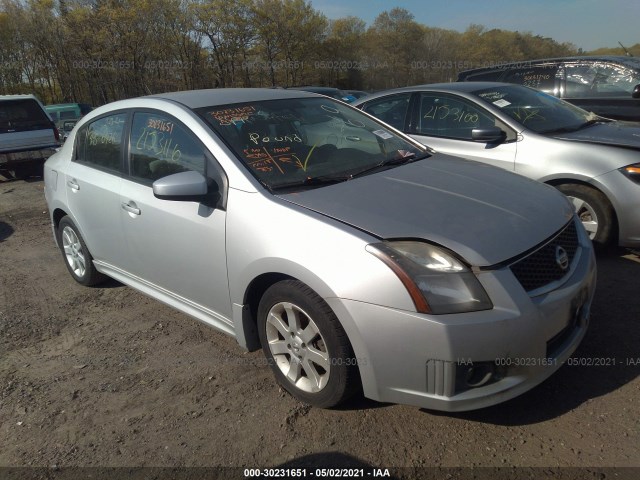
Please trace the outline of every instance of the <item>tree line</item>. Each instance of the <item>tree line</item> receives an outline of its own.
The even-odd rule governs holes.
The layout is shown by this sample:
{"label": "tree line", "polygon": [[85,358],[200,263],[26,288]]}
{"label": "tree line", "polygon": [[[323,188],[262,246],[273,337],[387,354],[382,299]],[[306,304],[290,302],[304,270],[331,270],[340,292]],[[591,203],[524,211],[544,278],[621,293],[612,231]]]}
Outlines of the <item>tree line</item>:
{"label": "tree line", "polygon": [[79,102],[97,105],[124,98],[176,90],[223,87],[283,87],[305,85],[324,85],[352,89],[375,90],[415,84],[454,80],[460,70],[510,61],[579,54],[576,46],[533,34],[485,28],[479,25],[470,25],[463,33],[420,24],[406,9],[396,8],[383,12],[368,26],[360,18],[350,17],[330,20],[305,0],[0,0],[0,94],[34,93],[46,103]]}

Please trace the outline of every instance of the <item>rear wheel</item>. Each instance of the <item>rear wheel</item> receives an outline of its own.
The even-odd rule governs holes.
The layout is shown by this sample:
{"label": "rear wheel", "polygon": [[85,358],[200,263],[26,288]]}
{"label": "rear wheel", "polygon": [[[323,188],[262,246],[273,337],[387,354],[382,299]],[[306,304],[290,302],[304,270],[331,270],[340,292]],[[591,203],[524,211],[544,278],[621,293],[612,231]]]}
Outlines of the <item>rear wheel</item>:
{"label": "rear wheel", "polygon": [[573,204],[576,212],[592,241],[601,245],[608,245],[612,241],[614,236],[615,216],[613,208],[611,204],[603,193],[591,187],[584,185],[572,184],[558,185],[556,188],[566,195]]}
{"label": "rear wheel", "polygon": [[93,259],[81,235],[72,220],[68,216],[64,216],[60,221],[57,231],[59,245],[68,270],[74,279],[79,283],[86,286],[90,286],[95,285],[105,280],[106,276],[97,271],[93,263]]}
{"label": "rear wheel", "polygon": [[316,406],[326,408],[334,406],[349,398],[359,387],[357,367],[347,336],[334,313],[322,299],[306,285],[296,280],[286,280],[273,285],[263,295],[258,310],[258,327],[263,350],[280,385],[295,397],[304,402]]}

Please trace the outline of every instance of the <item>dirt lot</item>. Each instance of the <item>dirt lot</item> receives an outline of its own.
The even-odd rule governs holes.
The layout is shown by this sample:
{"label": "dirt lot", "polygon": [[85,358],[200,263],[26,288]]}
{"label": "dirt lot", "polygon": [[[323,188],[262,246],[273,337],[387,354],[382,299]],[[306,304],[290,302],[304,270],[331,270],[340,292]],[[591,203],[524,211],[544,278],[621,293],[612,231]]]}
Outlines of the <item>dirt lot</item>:
{"label": "dirt lot", "polygon": [[[234,340],[115,281],[98,288],[84,288],[72,280],[53,241],[40,179],[5,181],[0,176],[0,467],[122,467],[183,467],[206,466],[241,467],[299,466],[446,467],[549,467],[538,472],[563,472],[555,467],[591,467],[590,475],[605,475],[603,467],[640,467],[640,301],[638,257],[619,251],[598,255],[599,279],[589,333],[574,357],[589,363],[603,358],[608,365],[567,365],[539,387],[518,398],[496,407],[460,414],[443,414],[407,406],[382,404],[360,398],[337,410],[309,409],[278,389],[260,352],[244,353]],[[410,470],[395,470],[396,475],[411,477]]]}

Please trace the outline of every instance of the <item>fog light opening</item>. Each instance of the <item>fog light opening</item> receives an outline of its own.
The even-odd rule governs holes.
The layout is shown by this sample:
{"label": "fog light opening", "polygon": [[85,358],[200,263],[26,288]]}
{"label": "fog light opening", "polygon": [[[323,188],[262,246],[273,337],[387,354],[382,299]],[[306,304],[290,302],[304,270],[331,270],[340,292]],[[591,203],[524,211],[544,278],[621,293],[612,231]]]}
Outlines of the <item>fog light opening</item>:
{"label": "fog light opening", "polygon": [[480,365],[475,365],[468,368],[466,374],[465,379],[467,386],[474,388],[480,387],[486,384],[491,381],[494,373],[494,368],[493,364],[482,364]]}

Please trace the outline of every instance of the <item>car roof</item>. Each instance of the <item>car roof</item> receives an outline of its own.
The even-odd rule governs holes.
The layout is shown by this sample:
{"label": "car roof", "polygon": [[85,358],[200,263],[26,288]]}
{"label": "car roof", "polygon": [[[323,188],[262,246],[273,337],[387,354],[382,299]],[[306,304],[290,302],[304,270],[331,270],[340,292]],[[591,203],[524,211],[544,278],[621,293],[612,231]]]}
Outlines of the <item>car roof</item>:
{"label": "car roof", "polygon": [[12,95],[0,95],[0,100],[10,100],[29,99],[33,99],[37,100],[37,96],[36,98],[35,95],[31,94],[14,94]]}
{"label": "car roof", "polygon": [[338,92],[341,90],[339,89],[334,87],[314,86],[299,86],[295,87],[288,87],[289,90],[299,90],[303,91],[319,93],[326,92]]}
{"label": "car roof", "polygon": [[161,99],[173,101],[181,104],[191,109],[220,105],[260,101],[293,98],[314,97],[314,94],[297,90],[274,89],[264,88],[223,88],[219,89],[213,89],[195,90],[174,92],[150,95],[142,98]]}
{"label": "car roof", "polygon": [[61,104],[53,104],[45,105],[45,108],[76,108],[80,106],[80,104],[78,103],[65,103]]}
{"label": "car roof", "polygon": [[[369,101],[375,97],[398,93],[410,92],[427,90],[448,92],[460,92],[467,93],[487,88],[504,87],[516,87],[520,86],[509,83],[499,82],[452,82],[450,83],[446,83],[424,84],[405,87],[381,91],[362,98],[365,101]],[[354,105],[361,103],[359,102],[354,102]]]}
{"label": "car roof", "polygon": [[[590,55],[588,56],[573,56],[565,57],[545,58],[532,60],[526,62],[536,63],[560,61],[579,61],[583,60],[590,61],[608,61],[625,63],[630,64],[640,65],[640,58],[617,55]],[[517,64],[520,62],[511,62],[511,64]],[[522,63],[527,63],[523,61]]]}
{"label": "car roof", "polygon": [[562,57],[546,58],[503,63],[461,71],[459,75],[475,72],[479,72],[490,71],[498,69],[503,69],[511,67],[526,68],[529,66],[533,67],[538,64],[557,62],[590,61],[612,62],[621,63],[632,68],[640,69],[640,58],[635,57],[610,55],[592,55],[588,56],[576,56]]}

